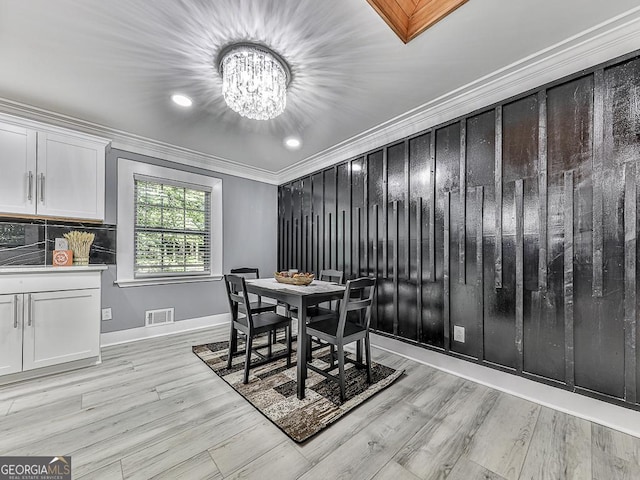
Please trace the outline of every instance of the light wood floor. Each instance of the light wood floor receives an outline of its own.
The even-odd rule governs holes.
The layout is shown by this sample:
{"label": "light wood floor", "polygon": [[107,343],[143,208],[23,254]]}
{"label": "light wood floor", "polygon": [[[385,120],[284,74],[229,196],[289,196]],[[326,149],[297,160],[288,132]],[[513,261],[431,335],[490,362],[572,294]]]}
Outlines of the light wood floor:
{"label": "light wood floor", "polygon": [[227,339],[227,327],[217,328],[106,348],[99,366],[0,388],[0,455],[71,455],[75,479],[220,479],[224,478],[289,479],[455,479],[640,479],[640,439],[635,438],[374,349],[375,360],[407,371],[404,377],[302,446],[290,440],[213,373],[190,351],[190,345]]}

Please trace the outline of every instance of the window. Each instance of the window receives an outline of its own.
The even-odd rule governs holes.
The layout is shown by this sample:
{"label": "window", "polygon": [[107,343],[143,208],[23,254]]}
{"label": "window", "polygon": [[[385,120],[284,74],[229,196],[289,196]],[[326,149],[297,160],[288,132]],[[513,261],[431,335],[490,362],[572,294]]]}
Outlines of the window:
{"label": "window", "polygon": [[208,206],[210,202],[210,191],[197,187],[181,185],[144,177],[135,177],[135,210],[134,241],[135,245],[134,268],[134,277],[185,274],[210,274],[209,248],[210,240],[210,210]]}
{"label": "window", "polygon": [[117,283],[121,286],[126,286],[208,280],[220,278],[222,270],[222,233],[221,180],[203,175],[122,159],[118,160],[118,216]]}

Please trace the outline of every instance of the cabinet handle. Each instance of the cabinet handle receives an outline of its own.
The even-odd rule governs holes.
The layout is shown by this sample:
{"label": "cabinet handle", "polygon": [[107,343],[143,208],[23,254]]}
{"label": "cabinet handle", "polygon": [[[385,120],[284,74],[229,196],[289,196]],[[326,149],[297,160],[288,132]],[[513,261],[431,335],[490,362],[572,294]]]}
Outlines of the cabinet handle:
{"label": "cabinet handle", "polygon": [[32,298],[31,294],[28,294],[27,300],[28,304],[28,326],[31,326],[32,324]]}
{"label": "cabinet handle", "polygon": [[14,328],[18,329],[18,295],[14,295]]}
{"label": "cabinet handle", "polygon": [[31,201],[33,197],[33,172],[31,171],[29,171],[28,176],[28,200]]}
{"label": "cabinet handle", "polygon": [[45,197],[45,177],[44,173],[40,173],[39,178],[40,176],[40,194],[39,198],[41,203],[44,203]]}

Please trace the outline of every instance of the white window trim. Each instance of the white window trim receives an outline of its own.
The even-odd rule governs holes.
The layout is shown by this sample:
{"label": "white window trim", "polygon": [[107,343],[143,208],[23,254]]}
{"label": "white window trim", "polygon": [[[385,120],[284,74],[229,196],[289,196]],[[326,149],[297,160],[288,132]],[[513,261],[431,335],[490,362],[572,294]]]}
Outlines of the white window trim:
{"label": "white window trim", "polygon": [[[117,278],[114,283],[121,287],[141,286],[199,282],[206,281],[219,280],[223,277],[222,270],[222,242],[223,238],[222,201],[222,179],[130,160],[125,158],[118,158],[117,169],[117,186],[118,190],[117,199]],[[137,175],[141,175],[196,185],[211,189],[210,201],[211,223],[210,250],[211,275],[163,277],[153,278],[134,278],[134,190],[135,183],[133,178]]]}

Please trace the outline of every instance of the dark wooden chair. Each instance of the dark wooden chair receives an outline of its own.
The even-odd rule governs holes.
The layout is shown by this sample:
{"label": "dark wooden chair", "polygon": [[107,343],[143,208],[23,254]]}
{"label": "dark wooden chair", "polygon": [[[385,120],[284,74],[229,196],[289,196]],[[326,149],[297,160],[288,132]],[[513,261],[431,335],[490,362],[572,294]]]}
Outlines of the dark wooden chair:
{"label": "dark wooden chair", "polygon": [[[321,369],[309,364],[308,368],[338,382],[340,386],[340,400],[345,401],[345,362],[347,361],[367,370],[367,381],[371,384],[371,356],[369,330],[372,304],[377,281],[373,278],[366,277],[348,281],[343,299],[341,300],[339,312],[315,318],[313,322],[308,324],[306,332],[308,336],[307,340],[308,344],[313,336],[336,347],[337,353],[339,376],[337,377],[328,372],[334,369],[333,351],[331,355],[331,366],[327,369]],[[362,364],[359,357],[355,360],[349,359],[344,355],[344,345],[364,340],[366,364]]]}
{"label": "dark wooden chair", "polygon": [[[284,357],[284,355],[272,355],[271,344],[271,334],[276,332],[280,327],[285,330],[287,346],[286,355],[287,367],[291,366],[292,343],[291,338],[291,318],[270,311],[256,313],[251,309],[244,277],[230,274],[225,276],[225,282],[231,315],[231,325],[228,361],[228,368],[232,367],[232,345],[235,345],[237,332],[243,333],[246,339],[244,377],[243,383],[248,383],[249,369]],[[253,341],[255,337],[266,332],[269,339],[268,346],[269,350],[266,357],[258,351],[253,349]],[[261,361],[251,364],[251,358],[252,352],[260,357]],[[239,313],[245,313],[241,318]]]}
{"label": "dark wooden chair", "polygon": [[[260,296],[249,295],[251,300],[251,297],[257,298],[257,300],[251,302],[251,308],[252,312],[257,313],[267,312],[271,311],[275,313],[277,305],[273,303],[263,302]],[[251,267],[242,267],[240,268],[235,268],[230,270],[230,274],[241,276],[245,278],[259,278],[259,269]]]}
{"label": "dark wooden chair", "polygon": [[[330,314],[335,311],[337,311],[339,301],[335,301],[310,307],[307,310],[307,323],[312,322],[314,317]],[[344,274],[343,271],[326,269],[320,271],[319,280],[323,281],[332,282],[339,284],[343,283]],[[298,318],[297,308],[289,306],[288,311],[292,318]]]}

